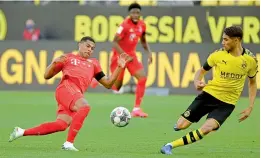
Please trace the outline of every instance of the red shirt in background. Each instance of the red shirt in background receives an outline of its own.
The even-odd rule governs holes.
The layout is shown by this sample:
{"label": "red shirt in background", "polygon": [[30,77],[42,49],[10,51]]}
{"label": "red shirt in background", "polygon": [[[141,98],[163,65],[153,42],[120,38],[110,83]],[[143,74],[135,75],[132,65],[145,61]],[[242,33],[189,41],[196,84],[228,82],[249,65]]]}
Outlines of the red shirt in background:
{"label": "red shirt in background", "polygon": [[23,39],[25,40],[36,41],[40,39],[40,29],[35,29],[31,32],[26,29],[25,29],[23,33]]}
{"label": "red shirt in background", "polygon": [[[122,48],[124,52],[130,55],[136,55],[136,47],[138,42],[140,38],[146,31],[146,25],[144,21],[143,20],[139,20],[137,24],[134,24],[131,20],[130,18],[126,18],[122,24],[120,26],[117,31],[116,35],[120,37],[121,39],[119,42],[120,47]],[[113,48],[114,54],[114,55],[118,55],[117,51]]]}

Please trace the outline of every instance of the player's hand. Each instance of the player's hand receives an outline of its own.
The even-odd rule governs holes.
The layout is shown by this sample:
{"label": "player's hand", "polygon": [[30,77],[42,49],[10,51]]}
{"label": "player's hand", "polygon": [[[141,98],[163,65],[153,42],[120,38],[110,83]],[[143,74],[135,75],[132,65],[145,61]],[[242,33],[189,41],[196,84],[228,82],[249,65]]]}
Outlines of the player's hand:
{"label": "player's hand", "polygon": [[118,58],[118,66],[122,68],[124,68],[126,65],[126,63],[130,62],[132,59],[128,54],[124,53],[120,54],[120,56]]}
{"label": "player's hand", "polygon": [[249,117],[252,111],[252,107],[248,107],[248,108],[241,112],[240,115],[241,115],[239,119],[239,122],[241,122],[245,120],[245,119]]}
{"label": "player's hand", "polygon": [[152,57],[152,53],[150,53],[148,57],[148,64],[151,64],[153,60]]}
{"label": "player's hand", "polygon": [[207,85],[202,81],[196,80],[195,82],[194,80],[194,85],[197,90],[200,91]]}

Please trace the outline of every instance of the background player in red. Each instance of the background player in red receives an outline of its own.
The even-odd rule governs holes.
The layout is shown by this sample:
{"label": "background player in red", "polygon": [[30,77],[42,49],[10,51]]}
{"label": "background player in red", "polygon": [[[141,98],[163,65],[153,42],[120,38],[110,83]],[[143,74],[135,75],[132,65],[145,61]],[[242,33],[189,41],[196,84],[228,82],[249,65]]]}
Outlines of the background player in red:
{"label": "background player in red", "polygon": [[44,75],[45,79],[49,79],[56,75],[56,74],[62,70],[63,76],[56,90],[56,99],[58,104],[57,117],[56,121],[44,123],[38,126],[31,128],[27,129],[23,129],[19,127],[15,127],[14,131],[10,135],[10,142],[20,137],[24,136],[41,135],[45,135],[57,132],[66,130],[70,126],[68,134],[67,141],[63,144],[62,149],[69,150],[78,151],[73,144],[76,136],[83,124],[85,119],[90,111],[90,107],[88,103],[84,97],[84,93],[87,89],[93,78],[94,78],[106,88],[111,88],[125,66],[126,63],[128,62],[126,53],[122,55],[118,58],[117,67],[111,76],[112,77],[107,78],[101,69],[99,62],[93,58],[89,58],[92,54],[94,50],[95,46],[95,41],[90,37],[83,37],[78,44],[79,48],[77,56],[71,53],[62,56],[56,59],[48,66]]}
{"label": "background player in red", "polygon": [[[111,64],[110,66],[111,72],[115,72],[117,65],[117,57],[121,54],[126,53],[132,57],[132,61],[126,65],[127,68],[131,75],[135,77],[138,81],[136,88],[136,97],[134,107],[132,113],[132,117],[147,117],[149,114],[144,113],[140,107],[144,95],[146,83],[147,78],[142,64],[137,58],[136,53],[136,48],[139,38],[143,47],[145,51],[148,55],[148,63],[150,64],[152,61],[152,57],[150,49],[146,40],[146,26],[143,20],[140,20],[141,12],[141,6],[137,3],[133,3],[128,7],[129,13],[129,17],[125,19],[118,29],[113,42],[113,55],[111,59]],[[116,81],[113,87],[114,90],[119,90],[122,86],[124,75],[124,71],[122,71],[120,75]]]}
{"label": "background player in red", "polygon": [[[140,20],[141,12],[141,6],[137,3],[133,3],[128,7],[129,13],[129,17],[125,19],[121,25],[120,25],[114,38],[113,45],[113,55],[111,59],[111,63],[110,68],[111,72],[115,72],[117,65],[117,58],[121,55],[119,54],[127,53],[130,57],[132,61],[127,64],[126,66],[131,75],[135,77],[138,81],[136,91],[136,98],[134,107],[132,113],[132,117],[147,117],[149,114],[144,113],[140,107],[144,95],[146,83],[147,78],[142,64],[137,58],[136,53],[136,48],[139,38],[143,47],[145,51],[148,55],[148,63],[150,64],[152,61],[152,55],[150,49],[146,40],[146,26],[143,20]],[[124,71],[122,71],[120,75],[116,81],[112,89],[118,91],[121,87],[123,82],[124,76]],[[94,82],[91,87],[95,87],[95,83]]]}

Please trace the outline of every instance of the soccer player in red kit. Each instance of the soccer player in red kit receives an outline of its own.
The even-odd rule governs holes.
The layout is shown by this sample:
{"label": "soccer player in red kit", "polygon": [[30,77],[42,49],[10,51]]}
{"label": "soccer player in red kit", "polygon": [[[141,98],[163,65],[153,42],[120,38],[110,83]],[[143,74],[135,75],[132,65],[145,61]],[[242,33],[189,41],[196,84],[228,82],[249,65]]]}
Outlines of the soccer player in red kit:
{"label": "soccer player in red kit", "polygon": [[[112,73],[116,70],[117,64],[117,59],[121,54],[126,53],[131,57],[132,61],[125,65],[126,66],[131,75],[135,77],[138,81],[136,91],[136,98],[132,114],[133,117],[147,117],[149,114],[144,113],[140,107],[144,95],[147,77],[144,70],[142,63],[138,59],[136,55],[136,48],[139,38],[143,47],[145,51],[148,55],[148,63],[150,64],[152,61],[152,55],[150,49],[146,40],[146,26],[143,20],[140,20],[141,10],[141,6],[137,3],[133,3],[128,7],[129,13],[129,17],[125,19],[118,29],[114,38],[113,45],[113,55],[111,59],[110,69]],[[124,70],[123,70],[112,88],[114,90],[118,91],[121,87],[123,82],[124,76]]]}
{"label": "soccer player in red kit", "polygon": [[78,44],[79,48],[77,56],[71,53],[61,56],[56,59],[48,66],[44,75],[44,79],[49,79],[56,75],[58,72],[62,71],[63,75],[61,81],[56,89],[56,99],[58,104],[57,117],[56,121],[44,123],[38,126],[31,128],[27,129],[23,129],[19,127],[15,127],[14,131],[10,135],[10,142],[20,137],[25,136],[30,136],[45,135],[66,130],[69,126],[67,141],[63,144],[62,149],[67,150],[78,151],[73,144],[76,136],[83,124],[85,119],[90,111],[90,107],[88,103],[84,97],[84,93],[87,89],[93,78],[94,78],[106,88],[111,88],[114,83],[118,77],[128,61],[128,55],[124,54],[120,56],[117,61],[117,65],[115,70],[111,76],[107,78],[101,69],[100,65],[97,59],[90,58],[94,50],[95,46],[95,41],[90,37],[83,37]]}

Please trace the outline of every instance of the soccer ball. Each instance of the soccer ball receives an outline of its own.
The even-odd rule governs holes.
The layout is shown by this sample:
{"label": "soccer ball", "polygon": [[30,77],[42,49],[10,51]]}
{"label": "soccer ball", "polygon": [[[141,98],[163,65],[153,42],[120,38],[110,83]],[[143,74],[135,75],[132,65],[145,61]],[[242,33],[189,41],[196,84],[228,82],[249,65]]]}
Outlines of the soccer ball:
{"label": "soccer ball", "polygon": [[129,110],[124,107],[117,107],[114,109],[113,110],[110,115],[111,122],[116,126],[119,127],[124,127],[128,125],[131,118],[131,114],[130,114]]}

